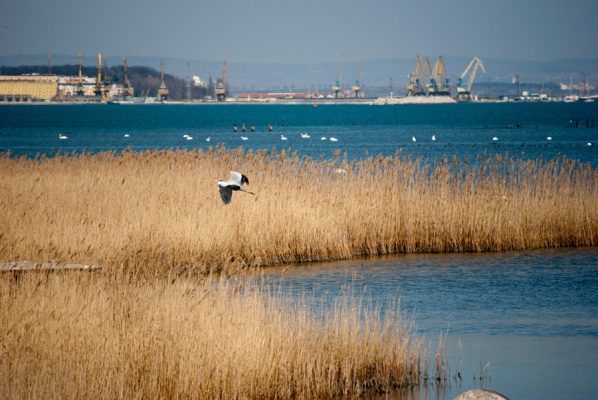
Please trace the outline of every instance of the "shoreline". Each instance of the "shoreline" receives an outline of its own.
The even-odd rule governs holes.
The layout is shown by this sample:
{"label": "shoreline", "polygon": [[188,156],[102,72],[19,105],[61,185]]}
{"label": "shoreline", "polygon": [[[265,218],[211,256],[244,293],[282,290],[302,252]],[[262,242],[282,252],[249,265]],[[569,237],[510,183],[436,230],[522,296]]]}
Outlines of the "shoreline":
{"label": "shoreline", "polygon": [[152,105],[176,105],[199,106],[228,105],[308,105],[314,107],[330,105],[357,105],[380,106],[425,105],[470,104],[551,104],[556,103],[561,104],[565,103],[570,104],[590,104],[595,103],[582,100],[574,102],[570,102],[563,100],[537,101],[516,101],[491,98],[465,102],[461,102],[451,98],[443,98],[425,97],[421,98],[404,96],[406,97],[378,98],[344,99],[293,99],[285,100],[278,99],[274,101],[254,100],[228,101],[223,102],[211,101],[187,101],[183,100],[177,101],[166,101],[160,102],[156,101],[146,102],[114,102],[92,101],[38,101],[16,102],[0,102],[0,106],[8,106],[29,105],[33,106],[46,105],[116,105],[129,106]]}

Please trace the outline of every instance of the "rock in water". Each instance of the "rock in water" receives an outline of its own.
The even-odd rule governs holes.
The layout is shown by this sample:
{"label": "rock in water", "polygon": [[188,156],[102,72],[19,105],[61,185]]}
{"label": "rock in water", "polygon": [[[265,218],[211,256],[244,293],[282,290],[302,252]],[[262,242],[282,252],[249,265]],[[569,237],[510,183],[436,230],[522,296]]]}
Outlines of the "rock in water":
{"label": "rock in water", "polygon": [[461,394],[454,399],[457,400],[509,400],[506,396],[494,391],[483,389],[474,389]]}

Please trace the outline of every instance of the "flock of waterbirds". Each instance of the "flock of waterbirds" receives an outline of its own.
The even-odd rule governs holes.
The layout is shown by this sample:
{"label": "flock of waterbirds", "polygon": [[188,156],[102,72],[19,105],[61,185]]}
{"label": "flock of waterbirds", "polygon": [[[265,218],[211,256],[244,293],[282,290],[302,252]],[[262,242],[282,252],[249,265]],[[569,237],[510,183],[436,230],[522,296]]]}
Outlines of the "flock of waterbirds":
{"label": "flock of waterbirds", "polygon": [[[335,137],[328,137],[322,136],[319,140],[324,141],[338,142],[339,140]],[[303,139],[310,139],[311,135],[306,132],[301,132],[299,136]],[[187,141],[191,141],[195,139],[190,134],[185,134],[181,137]],[[60,140],[67,140],[68,136],[64,133],[59,133],[58,138]],[[287,141],[288,137],[283,134],[280,134],[280,141]],[[240,138],[243,142],[249,140],[248,136],[241,135]],[[500,139],[496,136],[492,137],[492,142],[496,143]],[[554,138],[551,136],[547,136],[546,139],[547,142],[551,142]],[[433,134],[430,139],[430,140],[435,142],[437,139],[435,134]],[[413,135],[411,139],[413,143],[417,142],[417,137]],[[206,143],[211,141],[211,135],[205,138]],[[588,146],[592,146],[594,142],[587,142],[586,145]],[[124,134],[123,137],[126,138],[130,138],[130,134]]]}

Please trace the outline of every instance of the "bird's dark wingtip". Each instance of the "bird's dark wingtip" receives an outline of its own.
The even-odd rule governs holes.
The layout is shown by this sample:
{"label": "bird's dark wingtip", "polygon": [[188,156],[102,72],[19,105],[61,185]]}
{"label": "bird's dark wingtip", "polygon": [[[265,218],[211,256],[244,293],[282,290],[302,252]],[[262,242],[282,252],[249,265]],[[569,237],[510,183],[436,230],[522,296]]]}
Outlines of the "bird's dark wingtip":
{"label": "bird's dark wingtip", "polygon": [[249,181],[246,175],[242,174],[241,184],[242,183],[249,184]]}

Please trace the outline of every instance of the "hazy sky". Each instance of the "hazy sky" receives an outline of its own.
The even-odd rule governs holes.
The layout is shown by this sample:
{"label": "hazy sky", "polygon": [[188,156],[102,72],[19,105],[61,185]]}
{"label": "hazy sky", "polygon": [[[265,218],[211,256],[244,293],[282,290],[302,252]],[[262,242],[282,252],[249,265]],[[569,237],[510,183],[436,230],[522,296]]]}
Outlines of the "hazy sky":
{"label": "hazy sky", "polygon": [[91,56],[99,51],[115,55],[172,57],[220,61],[226,59],[235,62],[301,62],[338,61],[342,53],[349,60],[358,60],[360,53],[366,59],[410,58],[419,53],[430,56],[443,55],[479,56],[489,58],[544,60],[575,57],[598,58],[598,0],[276,0],[97,0],[0,0],[0,55],[47,53],[75,54],[80,51]]}

